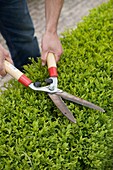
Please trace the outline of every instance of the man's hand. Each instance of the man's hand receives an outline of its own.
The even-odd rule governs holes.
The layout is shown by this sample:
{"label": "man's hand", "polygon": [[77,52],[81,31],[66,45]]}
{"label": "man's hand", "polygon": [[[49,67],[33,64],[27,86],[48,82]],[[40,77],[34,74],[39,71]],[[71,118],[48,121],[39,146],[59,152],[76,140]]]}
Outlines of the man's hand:
{"label": "man's hand", "polygon": [[1,76],[5,76],[6,74],[4,63],[5,59],[6,60],[13,64],[13,62],[11,58],[10,54],[6,49],[5,50],[1,44],[0,45],[0,74]]}
{"label": "man's hand", "polygon": [[63,4],[64,0],[45,0],[45,13],[46,23],[46,27],[45,31],[46,30],[42,40],[41,47],[42,45],[42,55],[41,57],[42,61],[42,65],[45,65],[46,63],[47,58],[47,54],[50,52],[54,53],[54,54],[56,58],[56,62],[58,62],[63,51],[62,48],[59,38],[57,34],[57,27],[59,18]]}
{"label": "man's hand", "polygon": [[61,43],[57,34],[58,33],[51,33],[46,31],[46,32],[43,37],[41,45],[42,49],[42,57],[41,55],[42,63],[43,67],[46,63],[47,57],[47,55],[50,51],[51,52],[55,55],[56,62],[58,62],[63,51]]}

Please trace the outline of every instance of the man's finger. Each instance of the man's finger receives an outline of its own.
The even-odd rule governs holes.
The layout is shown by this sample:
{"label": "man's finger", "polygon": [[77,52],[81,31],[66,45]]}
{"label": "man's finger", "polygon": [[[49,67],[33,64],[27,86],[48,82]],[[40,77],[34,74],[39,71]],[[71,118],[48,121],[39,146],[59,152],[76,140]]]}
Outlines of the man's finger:
{"label": "man's finger", "polygon": [[12,57],[6,57],[5,59],[12,64],[14,64],[12,59],[10,58]]}
{"label": "man's finger", "polygon": [[60,55],[56,55],[55,53],[55,57],[56,63],[60,60]]}
{"label": "man's finger", "polygon": [[5,76],[6,75],[4,63],[4,56],[2,52],[0,50],[0,74],[1,76]]}
{"label": "man's finger", "polygon": [[13,63],[13,61],[9,52],[7,50],[4,54],[6,60],[10,62],[12,65]]}
{"label": "man's finger", "polygon": [[0,72],[0,75],[3,77],[7,74],[5,70],[4,70]]}
{"label": "man's finger", "polygon": [[1,76],[5,76],[6,75],[5,66],[4,68],[4,63],[1,62],[0,65],[0,74]]}
{"label": "man's finger", "polygon": [[41,58],[42,62],[42,66],[45,66],[47,61],[47,56],[48,52],[42,52]]}

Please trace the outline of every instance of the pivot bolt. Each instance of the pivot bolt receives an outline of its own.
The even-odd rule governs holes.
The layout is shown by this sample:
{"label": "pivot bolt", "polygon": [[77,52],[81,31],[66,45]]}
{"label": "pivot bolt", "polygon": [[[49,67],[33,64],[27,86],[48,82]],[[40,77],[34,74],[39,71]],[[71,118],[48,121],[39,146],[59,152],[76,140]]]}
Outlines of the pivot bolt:
{"label": "pivot bolt", "polygon": [[40,87],[41,86],[41,82],[34,82],[34,86],[36,87]]}
{"label": "pivot bolt", "polygon": [[50,78],[49,78],[44,81],[48,84],[54,83],[52,82],[54,81]]}

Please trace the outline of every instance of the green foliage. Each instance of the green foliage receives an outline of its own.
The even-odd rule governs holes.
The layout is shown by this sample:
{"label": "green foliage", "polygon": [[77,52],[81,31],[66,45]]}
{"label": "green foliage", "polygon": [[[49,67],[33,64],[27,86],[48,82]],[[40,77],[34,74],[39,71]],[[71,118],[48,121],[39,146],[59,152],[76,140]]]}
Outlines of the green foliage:
{"label": "green foliage", "polygon": [[[106,4],[103,4],[99,7],[92,10],[89,16],[84,18],[84,21],[79,24],[76,30],[69,30],[64,33],[61,39],[64,50],[64,52],[58,65],[59,79],[59,87],[68,92],[75,95],[90,101],[104,108],[106,112],[104,113],[75,104],[71,102],[65,101],[68,107],[76,118],[77,122],[76,124],[70,123],[68,119],[64,117],[52,102],[46,93],[42,92],[35,92],[28,88],[26,88],[14,80],[10,83],[9,88],[0,96],[0,169],[3,170],[112,170],[112,131],[112,99],[113,101],[112,92],[112,54],[113,56],[112,47],[112,31],[113,27],[112,12],[112,1],[110,1]],[[36,64],[33,60],[33,64],[25,67],[27,76],[34,81],[44,81],[48,76],[47,68],[41,66],[41,60]]]}

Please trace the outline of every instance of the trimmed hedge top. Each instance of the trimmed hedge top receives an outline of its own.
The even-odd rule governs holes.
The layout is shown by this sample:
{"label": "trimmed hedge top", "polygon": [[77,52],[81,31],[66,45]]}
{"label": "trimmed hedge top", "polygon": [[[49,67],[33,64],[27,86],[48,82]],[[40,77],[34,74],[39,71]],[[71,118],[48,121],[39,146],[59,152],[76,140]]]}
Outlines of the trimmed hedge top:
{"label": "trimmed hedge top", "polygon": [[[78,105],[68,101],[65,101],[68,107],[76,118],[77,122],[76,124],[71,123],[67,118],[63,116],[59,110],[54,105],[46,93],[42,92],[35,92],[28,88],[26,88],[14,80],[10,82],[9,87],[0,97],[0,169],[3,170],[76,170],[111,170],[112,164],[112,110],[112,72],[113,74],[112,65],[112,54],[113,56],[112,45],[113,40],[112,37],[113,22],[112,17],[112,0],[107,3],[102,4],[100,7],[93,9],[88,17],[85,17],[83,22],[79,23],[77,29],[70,29],[63,33],[61,40],[64,50],[64,52],[58,65],[59,79],[59,88],[63,89],[63,90],[92,102],[102,107],[107,112],[103,113]],[[49,76],[46,67],[41,66],[41,60],[37,63],[33,61],[33,65],[25,66],[27,76],[34,81],[42,81]]]}

